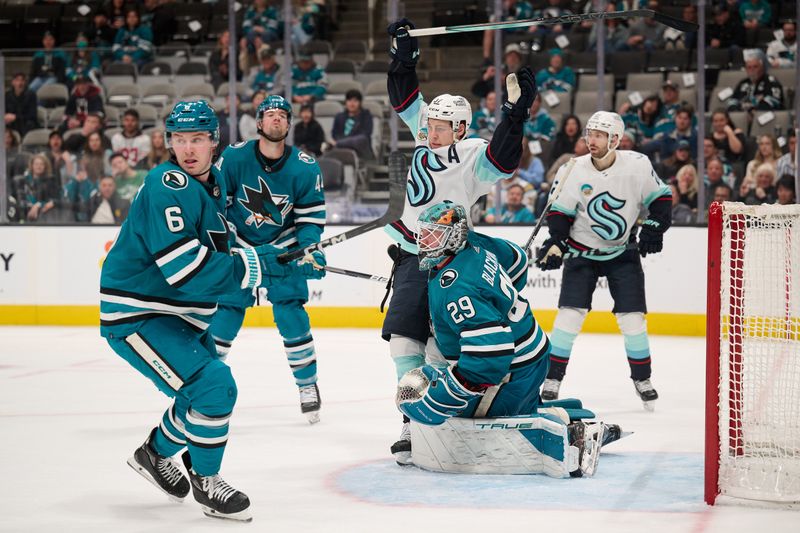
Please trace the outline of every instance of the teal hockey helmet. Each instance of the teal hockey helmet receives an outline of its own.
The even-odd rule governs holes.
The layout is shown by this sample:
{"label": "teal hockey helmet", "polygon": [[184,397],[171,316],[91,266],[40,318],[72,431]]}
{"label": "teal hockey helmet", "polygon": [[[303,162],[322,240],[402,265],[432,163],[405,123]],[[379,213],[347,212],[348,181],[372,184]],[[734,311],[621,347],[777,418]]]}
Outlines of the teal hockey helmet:
{"label": "teal hockey helmet", "polygon": [[220,139],[219,121],[213,108],[204,100],[196,101],[181,101],[177,103],[165,121],[166,128],[165,139],[168,148],[171,134],[178,132],[208,132],[213,142],[218,143]]}
{"label": "teal hockey helmet", "polygon": [[283,96],[277,95],[270,95],[262,101],[257,109],[256,116],[257,121],[262,119],[265,112],[272,109],[277,109],[285,111],[287,115],[287,120],[289,124],[291,124],[292,118],[292,106]]}
{"label": "teal hockey helmet", "polygon": [[466,209],[462,206],[450,201],[445,201],[433,205],[424,210],[420,215],[417,222],[417,239],[420,270],[429,270],[448,256],[456,255],[466,247],[469,228],[468,215]]}

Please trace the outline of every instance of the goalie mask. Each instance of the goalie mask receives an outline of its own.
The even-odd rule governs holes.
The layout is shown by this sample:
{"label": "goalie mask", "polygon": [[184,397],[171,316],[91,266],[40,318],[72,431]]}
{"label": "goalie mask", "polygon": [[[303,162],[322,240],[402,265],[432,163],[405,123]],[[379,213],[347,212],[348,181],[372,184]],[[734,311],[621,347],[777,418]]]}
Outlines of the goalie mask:
{"label": "goalie mask", "polygon": [[[436,119],[450,122],[454,135],[454,144],[466,137],[471,124],[472,116],[471,106],[467,100],[461,96],[456,96],[448,94],[443,94],[433,99],[427,108],[427,119]],[[458,135],[459,125],[463,122],[465,125],[464,134],[459,139]]]}
{"label": "goalie mask", "polygon": [[588,131],[595,130],[605,132],[608,136],[607,152],[600,160],[604,159],[618,147],[625,129],[624,122],[618,113],[603,111],[598,111],[592,115],[586,123],[585,132],[586,141],[588,145]]}
{"label": "goalie mask", "polygon": [[420,270],[429,270],[447,257],[455,255],[466,247],[469,228],[468,224],[467,213],[464,207],[449,201],[444,201],[428,208],[419,215],[417,227],[417,239]]}

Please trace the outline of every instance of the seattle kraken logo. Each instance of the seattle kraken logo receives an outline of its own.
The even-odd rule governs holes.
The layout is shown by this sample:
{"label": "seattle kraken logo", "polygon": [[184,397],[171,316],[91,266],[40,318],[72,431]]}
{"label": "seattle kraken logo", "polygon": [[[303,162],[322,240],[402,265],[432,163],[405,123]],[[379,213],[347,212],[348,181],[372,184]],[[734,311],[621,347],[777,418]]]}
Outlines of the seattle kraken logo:
{"label": "seattle kraken logo", "polygon": [[591,200],[587,207],[587,213],[591,219],[596,224],[591,226],[594,232],[604,239],[611,241],[620,239],[625,233],[627,229],[627,224],[624,218],[615,212],[627,203],[623,200],[618,199],[607,192],[603,192]]}
{"label": "seattle kraken logo", "polygon": [[243,185],[244,199],[240,198],[237,200],[245,209],[251,213],[247,218],[245,222],[247,226],[255,224],[258,229],[264,224],[275,226],[282,226],[286,215],[292,208],[293,204],[288,201],[288,195],[272,194],[266,182],[260,176],[258,179],[258,189],[253,188]]}
{"label": "seattle kraken logo", "polygon": [[447,168],[441,161],[438,156],[427,148],[418,148],[413,155],[411,169],[410,168],[411,176],[407,183],[407,196],[411,206],[419,206],[427,204],[433,199],[436,190],[434,181],[430,172],[440,172]]}

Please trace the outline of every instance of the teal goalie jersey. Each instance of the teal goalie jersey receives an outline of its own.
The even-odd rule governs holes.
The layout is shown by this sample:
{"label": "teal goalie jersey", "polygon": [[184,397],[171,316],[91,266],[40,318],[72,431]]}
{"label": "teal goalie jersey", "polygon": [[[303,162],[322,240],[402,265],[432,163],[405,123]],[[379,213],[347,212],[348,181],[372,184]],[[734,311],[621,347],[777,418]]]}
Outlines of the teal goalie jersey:
{"label": "teal goalie jersey", "polygon": [[[527,263],[519,248],[503,240],[470,233],[467,248],[431,272],[428,288],[430,310],[437,346],[446,359],[457,364],[459,371],[470,383],[496,385],[510,372],[538,360],[550,350],[548,338],[533,317],[529,304],[519,293],[508,271],[513,271],[518,286],[523,286],[525,277],[522,271],[527,268]],[[503,257],[504,265],[490,248],[495,248]]]}
{"label": "teal goalie jersey", "polygon": [[275,162],[269,161],[260,153],[258,139],[228,146],[215,164],[224,181],[227,194],[227,218],[236,228],[236,242],[239,247],[267,244],[291,249],[297,246],[303,247],[319,241],[325,223],[326,215],[322,175],[314,158],[294,147],[287,146],[281,158]]}
{"label": "teal goalie jersey", "polygon": [[216,309],[216,302],[221,295],[239,290],[245,269],[241,258],[229,254],[229,230],[224,214],[225,189],[212,174],[207,184],[188,176],[177,164],[170,161],[160,165],[150,171],[136,196],[118,236],[103,264],[101,276],[101,334],[106,337],[123,337],[135,332],[144,320],[159,315],[176,315],[200,332],[206,329]]}

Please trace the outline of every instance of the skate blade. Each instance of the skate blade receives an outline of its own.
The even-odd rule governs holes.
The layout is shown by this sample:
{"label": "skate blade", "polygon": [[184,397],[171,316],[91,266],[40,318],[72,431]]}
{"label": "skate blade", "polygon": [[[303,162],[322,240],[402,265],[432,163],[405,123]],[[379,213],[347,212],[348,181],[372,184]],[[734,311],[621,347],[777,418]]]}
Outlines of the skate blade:
{"label": "skate blade", "polygon": [[653,401],[643,401],[643,406],[646,412],[654,412],[655,410],[655,400],[651,400]]}
{"label": "skate blade", "polygon": [[183,497],[176,496],[164,490],[155,480],[148,471],[141,467],[136,461],[134,457],[130,457],[127,461],[127,463],[131,468],[168,497],[172,501],[176,503],[183,503],[185,496]]}
{"label": "skate blade", "polygon": [[313,412],[308,412],[304,413],[310,425],[311,424],[312,425],[317,423],[320,422],[320,412],[318,411],[311,411]]}
{"label": "skate blade", "polygon": [[205,515],[212,518],[236,521],[245,522],[252,522],[252,517],[250,513],[250,509],[245,509],[237,513],[224,514],[214,510],[201,504],[201,509]]}

